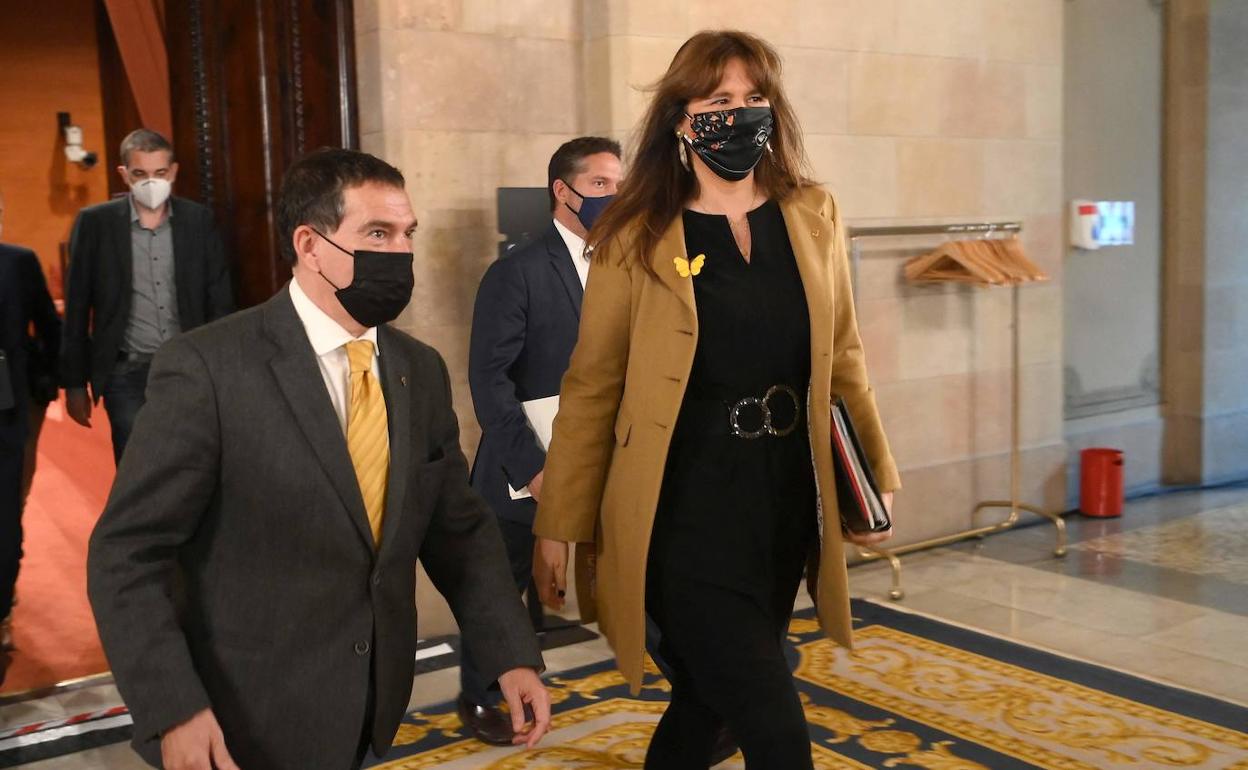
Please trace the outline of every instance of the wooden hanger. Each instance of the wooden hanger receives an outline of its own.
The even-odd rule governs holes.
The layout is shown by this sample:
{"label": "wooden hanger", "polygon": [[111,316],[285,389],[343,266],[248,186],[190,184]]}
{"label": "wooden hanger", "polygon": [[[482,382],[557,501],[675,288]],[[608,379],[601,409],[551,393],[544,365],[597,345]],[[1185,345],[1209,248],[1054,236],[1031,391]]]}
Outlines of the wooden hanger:
{"label": "wooden hanger", "polygon": [[987,239],[948,241],[927,254],[912,259],[904,267],[906,279],[915,282],[958,282],[981,286],[1008,285],[1048,279],[1043,272],[1025,256],[1020,242],[1017,238],[999,239],[991,237]]}

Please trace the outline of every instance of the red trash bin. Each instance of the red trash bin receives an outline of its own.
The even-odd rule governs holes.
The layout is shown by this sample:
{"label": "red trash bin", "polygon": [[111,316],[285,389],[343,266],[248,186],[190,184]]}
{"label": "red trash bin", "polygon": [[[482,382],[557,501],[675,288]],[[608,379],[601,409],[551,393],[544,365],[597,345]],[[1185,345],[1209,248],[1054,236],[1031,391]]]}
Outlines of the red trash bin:
{"label": "red trash bin", "polygon": [[1123,510],[1124,490],[1123,451],[1111,448],[1090,448],[1081,451],[1080,510],[1086,515],[1096,517],[1116,517],[1121,515]]}

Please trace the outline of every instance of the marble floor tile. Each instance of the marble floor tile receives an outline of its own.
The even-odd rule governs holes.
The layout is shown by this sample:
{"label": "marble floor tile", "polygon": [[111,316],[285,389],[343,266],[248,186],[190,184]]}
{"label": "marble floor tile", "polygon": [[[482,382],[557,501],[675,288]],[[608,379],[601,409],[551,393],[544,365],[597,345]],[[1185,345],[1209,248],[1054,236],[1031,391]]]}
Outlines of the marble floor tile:
{"label": "marble floor tile", "polygon": [[934,590],[902,603],[901,608],[916,610],[952,623],[1008,638],[1016,638],[1024,628],[1053,620],[1048,617],[1012,607],[980,600],[964,595]]}
{"label": "marble floor tile", "polygon": [[901,601],[890,601],[886,603],[875,597],[869,597],[887,606],[905,611],[911,610],[943,618],[956,619],[956,617],[989,606],[997,606],[981,598],[955,593],[939,588],[929,588],[916,594],[908,595]]}
{"label": "marble floor tile", "polygon": [[1148,643],[1138,638],[1075,625],[1061,620],[1050,620],[1021,628],[1014,637],[1019,641],[1039,646],[1063,654],[1146,678],[1248,705],[1248,669],[1168,647]]}
{"label": "marble floor tile", "polygon": [[459,667],[452,667],[422,674],[415,678],[409,701],[408,711],[418,709],[456,699],[460,691]]}
{"label": "marble floor tile", "polygon": [[1248,667],[1248,617],[1208,611],[1200,617],[1177,624],[1165,630],[1143,637],[1144,642],[1222,661],[1243,667]]}
{"label": "marble floor tile", "polygon": [[1214,576],[1248,586],[1248,505],[1238,505],[1187,516],[1152,526],[1099,537],[1076,544],[1074,548],[1194,574]]}

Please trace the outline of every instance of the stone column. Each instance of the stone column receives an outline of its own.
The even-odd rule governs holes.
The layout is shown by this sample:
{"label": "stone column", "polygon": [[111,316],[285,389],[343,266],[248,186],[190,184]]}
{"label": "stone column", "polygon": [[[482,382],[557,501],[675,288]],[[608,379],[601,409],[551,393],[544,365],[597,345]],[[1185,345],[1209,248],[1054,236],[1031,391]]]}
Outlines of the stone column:
{"label": "stone column", "polygon": [[1212,483],[1248,477],[1248,316],[1248,135],[1243,130],[1248,121],[1248,51],[1242,44],[1248,32],[1248,5],[1222,0],[1195,0],[1167,4],[1167,61],[1165,343],[1163,384],[1166,398],[1165,479],[1168,483]]}

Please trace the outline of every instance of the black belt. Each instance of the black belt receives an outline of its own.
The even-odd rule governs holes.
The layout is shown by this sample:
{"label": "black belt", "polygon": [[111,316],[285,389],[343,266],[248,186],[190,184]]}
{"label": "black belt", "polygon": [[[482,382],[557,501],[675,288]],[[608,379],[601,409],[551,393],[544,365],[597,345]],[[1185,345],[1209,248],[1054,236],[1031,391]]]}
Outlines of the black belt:
{"label": "black belt", "polygon": [[767,437],[783,438],[793,433],[803,424],[801,402],[795,388],[781,384],[772,386],[761,396],[748,396],[735,401],[728,400],[689,398],[683,403],[678,422],[678,432],[690,431],[703,435],[728,435],[749,440]]}
{"label": "black belt", "polygon": [[126,351],[119,351],[117,357],[117,362],[142,363],[151,363],[154,357],[153,353],[138,353]]}

